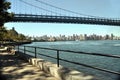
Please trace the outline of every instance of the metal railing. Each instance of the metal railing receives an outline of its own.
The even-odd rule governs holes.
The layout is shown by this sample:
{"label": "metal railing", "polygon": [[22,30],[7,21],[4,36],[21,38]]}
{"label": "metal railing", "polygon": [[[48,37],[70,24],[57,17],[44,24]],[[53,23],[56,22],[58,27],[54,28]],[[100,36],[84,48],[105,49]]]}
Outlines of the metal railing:
{"label": "metal railing", "polygon": [[[18,48],[18,52],[20,52],[21,49],[25,55],[26,53],[27,52],[34,53],[34,57],[37,58],[38,54],[39,55],[47,57],[52,58],[57,60],[57,65],[59,68],[60,62],[60,60],[63,61],[74,64],[79,65],[90,68],[102,71],[114,74],[120,75],[120,72],[110,70],[98,67],[96,67],[86,64],[76,62],[67,60],[65,59],[60,58],[60,57],[59,53],[62,52],[68,52],[78,54],[92,55],[98,56],[102,56],[107,57],[116,58],[120,59],[120,55],[115,55],[107,54],[93,53],[89,53],[77,51],[65,50],[56,49],[48,48],[39,47],[29,46],[21,46],[25,48],[20,48],[20,46],[18,46],[17,50]],[[57,57],[50,56],[48,55],[42,54],[38,52],[37,53],[37,49],[42,49],[56,51],[56,55]],[[26,48],[32,48],[35,50],[33,51],[27,50]]]}

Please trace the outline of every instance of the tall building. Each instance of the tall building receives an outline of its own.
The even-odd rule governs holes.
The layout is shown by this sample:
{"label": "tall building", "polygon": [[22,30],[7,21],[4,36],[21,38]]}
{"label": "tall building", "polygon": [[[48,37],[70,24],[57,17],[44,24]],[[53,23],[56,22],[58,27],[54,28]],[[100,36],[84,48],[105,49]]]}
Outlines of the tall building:
{"label": "tall building", "polygon": [[114,36],[115,35],[111,34],[111,40],[113,40]]}

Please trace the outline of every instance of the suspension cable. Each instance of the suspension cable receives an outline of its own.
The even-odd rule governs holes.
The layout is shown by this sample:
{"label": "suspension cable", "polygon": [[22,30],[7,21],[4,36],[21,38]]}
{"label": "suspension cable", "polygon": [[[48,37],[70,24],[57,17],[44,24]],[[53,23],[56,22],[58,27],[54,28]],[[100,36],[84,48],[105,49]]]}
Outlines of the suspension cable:
{"label": "suspension cable", "polygon": [[52,13],[62,15],[60,13],[54,12],[47,9],[45,9],[43,8],[32,4],[24,1],[23,0],[19,0],[25,4],[32,6],[45,11]]}
{"label": "suspension cable", "polygon": [[[94,18],[99,16],[95,16],[84,14],[80,13],[69,10],[58,7],[47,3],[39,0],[34,0],[40,3],[44,4],[51,7],[62,10],[68,12],[79,15],[81,15],[89,17],[93,17]],[[98,17],[101,18],[105,18],[103,17]]]}
{"label": "suspension cable", "polygon": [[[95,18],[108,19],[116,19],[114,18],[109,18],[97,16],[89,15],[80,13],[73,11],[62,8],[55,6],[45,2],[38,0],[34,0],[36,1],[43,4],[57,9],[62,10],[66,12],[72,13],[73,14],[80,15],[88,17]],[[25,2],[27,1],[19,0],[21,2],[30,6],[33,6],[34,7],[48,12],[59,15],[66,15],[62,13],[62,14],[57,12],[46,9],[39,6],[34,5],[31,3]]]}

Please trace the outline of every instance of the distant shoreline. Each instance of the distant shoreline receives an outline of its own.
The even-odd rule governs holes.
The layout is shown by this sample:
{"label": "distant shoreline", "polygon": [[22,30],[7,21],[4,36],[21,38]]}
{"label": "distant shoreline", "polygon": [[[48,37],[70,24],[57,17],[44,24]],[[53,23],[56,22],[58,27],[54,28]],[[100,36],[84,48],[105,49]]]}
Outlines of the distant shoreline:
{"label": "distant shoreline", "polygon": [[111,40],[107,39],[109,40],[62,40],[50,41],[31,41],[34,42],[56,42],[69,41],[77,41],[75,42],[80,41],[120,41],[118,40]]}

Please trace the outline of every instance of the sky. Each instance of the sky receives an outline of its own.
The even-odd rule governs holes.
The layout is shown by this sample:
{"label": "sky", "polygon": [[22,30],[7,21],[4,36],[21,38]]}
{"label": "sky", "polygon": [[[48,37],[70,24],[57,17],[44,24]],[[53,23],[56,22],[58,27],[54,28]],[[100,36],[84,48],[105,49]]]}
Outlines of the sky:
{"label": "sky", "polygon": [[[12,29],[10,28],[15,27],[16,31],[25,35],[33,36],[37,36],[48,35],[57,36],[61,34],[64,35],[81,34],[89,34],[87,35],[93,34],[104,35],[113,33],[114,35],[119,36],[120,36],[120,27],[118,26],[99,25],[95,25],[81,24],[75,24],[57,23],[32,23],[22,22],[24,23],[16,22],[9,22],[5,24],[5,27],[7,27],[7,29]],[[120,0],[39,0],[45,2],[58,7],[66,9],[83,14],[95,16],[101,17],[112,18],[120,18],[120,4],[119,6]],[[12,5],[11,6],[10,12],[18,13],[22,13],[42,14],[52,14],[34,7],[32,7],[21,2],[19,1],[21,0],[9,0],[7,1],[11,1]],[[46,6],[38,2],[35,1],[37,0],[23,0],[25,1],[33,4],[34,5],[40,6],[40,4],[43,8],[54,11],[59,12],[59,13],[73,16],[77,16],[79,15],[72,14],[62,11],[52,8],[51,8],[48,6]]]}

